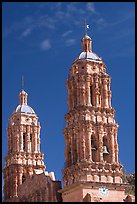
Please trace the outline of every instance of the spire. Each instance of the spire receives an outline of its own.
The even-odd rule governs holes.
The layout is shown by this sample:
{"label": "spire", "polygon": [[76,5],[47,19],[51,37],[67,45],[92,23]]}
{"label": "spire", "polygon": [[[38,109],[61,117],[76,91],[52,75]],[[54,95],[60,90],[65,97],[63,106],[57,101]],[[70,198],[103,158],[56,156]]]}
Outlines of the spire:
{"label": "spire", "polygon": [[19,97],[20,105],[27,105],[27,98],[28,94],[25,92],[23,88],[24,88],[24,78],[22,75],[22,90],[20,94],[19,93]]}
{"label": "spire", "polygon": [[24,90],[24,76],[22,76],[22,90]]}
{"label": "spire", "polygon": [[85,18],[85,26],[84,24],[85,30],[85,35],[89,35],[87,33],[87,29],[89,29],[89,25],[87,23]]}
{"label": "spire", "polygon": [[82,51],[87,52],[92,52],[92,39],[88,36],[87,31],[88,28],[89,30],[89,25],[87,23],[85,18],[85,26],[84,24],[85,31],[85,35],[82,39],[81,41],[82,43]]}

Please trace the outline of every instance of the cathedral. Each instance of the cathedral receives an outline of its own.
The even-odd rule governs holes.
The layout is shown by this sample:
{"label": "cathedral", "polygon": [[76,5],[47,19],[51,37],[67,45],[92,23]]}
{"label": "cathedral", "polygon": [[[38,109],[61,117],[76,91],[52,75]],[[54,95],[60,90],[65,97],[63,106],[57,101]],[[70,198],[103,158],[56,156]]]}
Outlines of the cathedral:
{"label": "cathedral", "polygon": [[46,171],[46,167],[43,161],[44,157],[40,149],[40,124],[36,113],[28,104],[28,95],[23,89],[19,94],[19,104],[10,117],[7,129],[8,143],[8,153],[5,159],[5,166],[3,170],[4,178],[4,202],[129,202],[125,191],[126,185],[122,180],[122,165],[118,159],[118,151],[119,151],[117,139],[118,126],[114,118],[115,110],[111,105],[111,90],[110,88],[111,78],[106,71],[106,65],[98,55],[93,52],[92,45],[92,38],[86,33],[81,41],[82,45],[82,51],[75,60],[71,66],[69,75],[66,83],[68,95],[68,111],[65,116],[66,125],[64,129],[65,155],[65,166],[62,172],[64,183],[55,179],[54,172],[50,172]]}

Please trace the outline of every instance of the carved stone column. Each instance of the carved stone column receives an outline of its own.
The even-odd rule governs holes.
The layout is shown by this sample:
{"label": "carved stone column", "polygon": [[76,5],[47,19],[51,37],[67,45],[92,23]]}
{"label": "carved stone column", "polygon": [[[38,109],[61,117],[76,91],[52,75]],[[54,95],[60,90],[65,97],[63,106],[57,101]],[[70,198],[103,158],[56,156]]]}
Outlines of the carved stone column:
{"label": "carved stone column", "polygon": [[79,80],[77,80],[77,105],[80,105],[80,100],[81,102],[80,97],[80,91],[79,84]]}
{"label": "carved stone column", "polygon": [[108,89],[107,82],[107,78],[103,78],[103,94],[104,98],[103,96],[104,100],[104,107],[108,107]]}
{"label": "carved stone column", "polygon": [[85,86],[85,105],[90,106],[91,105],[90,100],[90,76],[88,76],[86,77]]}
{"label": "carved stone column", "polygon": [[99,157],[100,155],[99,160],[101,162],[103,162],[103,135],[101,130],[100,129],[98,135],[99,133],[99,141],[98,145]]}
{"label": "carved stone column", "polygon": [[83,125],[81,128],[81,157],[83,161],[85,158],[85,128]]}
{"label": "carved stone column", "polygon": [[95,84],[95,90],[94,88],[95,96],[95,106],[98,107],[100,106],[100,98],[99,85],[99,77],[100,76],[96,75],[94,80]]}
{"label": "carved stone column", "polygon": [[114,163],[115,161],[115,154],[114,141],[114,134],[113,130],[109,132],[110,138],[110,142],[111,156],[111,162]]}
{"label": "carved stone column", "polygon": [[4,169],[4,200],[8,199],[8,179],[9,181],[8,176],[8,168]]}
{"label": "carved stone column", "polygon": [[27,125],[26,130],[26,151],[29,152],[30,152],[30,127],[31,126]]}
{"label": "carved stone column", "polygon": [[111,91],[108,91],[108,106],[111,107]]}
{"label": "carved stone column", "polygon": [[79,163],[80,159],[80,139],[78,131],[78,128],[74,130],[77,132],[75,132],[77,140],[77,144],[76,142],[77,148],[77,160]]}
{"label": "carved stone column", "polygon": [[18,128],[16,134],[16,138],[17,142],[16,140],[17,146],[17,152],[19,152],[19,137],[20,137],[19,133],[19,129]]}
{"label": "carved stone column", "polygon": [[118,160],[118,150],[117,137],[117,132],[118,124],[114,131],[114,142],[115,156],[115,161],[117,164]]}
{"label": "carved stone column", "polygon": [[73,81],[72,78],[70,82],[71,88],[71,95],[72,107],[71,109],[73,109],[75,105],[74,102],[74,92]]}
{"label": "carved stone column", "polygon": [[65,168],[69,166],[69,160],[68,162],[69,158],[68,159],[69,149],[68,138],[68,134],[66,130],[64,134],[65,136],[65,146],[66,144],[65,149],[65,159],[66,163]]}
{"label": "carved stone column", "polygon": [[118,145],[117,144],[114,146],[115,150],[115,160],[117,164],[118,162]]}
{"label": "carved stone column", "polygon": [[72,92],[71,79],[68,79],[67,82],[68,98],[68,106],[69,112],[73,107],[72,94],[73,90]]}
{"label": "carved stone column", "polygon": [[70,112],[71,106],[71,96],[70,89],[68,89],[68,106]]}
{"label": "carved stone column", "polygon": [[34,152],[37,153],[37,127],[34,127],[33,131],[34,129]]}
{"label": "carved stone column", "polygon": [[108,106],[111,107],[111,98],[112,96],[110,88],[110,80],[112,79],[108,78],[108,82],[107,86],[108,92]]}
{"label": "carved stone column", "polygon": [[71,158],[71,164],[73,164],[73,141],[72,128],[70,131],[70,144]]}
{"label": "carved stone column", "polygon": [[23,171],[23,167],[21,165],[18,170],[18,181],[19,185],[22,184],[22,179]]}
{"label": "carved stone column", "polygon": [[87,126],[86,130],[87,129],[85,137],[85,143],[86,149],[85,154],[86,152],[86,159],[89,161],[91,161],[91,152],[92,154],[91,147],[91,132],[89,128]]}
{"label": "carved stone column", "polygon": [[37,134],[37,151],[40,152],[40,136],[41,135]]}
{"label": "carved stone column", "polygon": [[8,153],[11,153],[12,149],[12,146],[11,148],[12,144],[12,133],[11,128],[7,128],[8,142]]}
{"label": "carved stone column", "polygon": [[19,147],[20,151],[23,151],[23,125],[20,125],[20,132],[19,143]]}
{"label": "carved stone column", "polygon": [[37,138],[37,152],[40,152],[40,138]]}

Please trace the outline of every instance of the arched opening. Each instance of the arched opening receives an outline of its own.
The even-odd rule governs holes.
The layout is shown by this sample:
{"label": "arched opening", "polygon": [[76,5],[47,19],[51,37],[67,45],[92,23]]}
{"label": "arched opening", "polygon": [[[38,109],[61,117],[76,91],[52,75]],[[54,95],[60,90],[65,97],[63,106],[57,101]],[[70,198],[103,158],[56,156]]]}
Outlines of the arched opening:
{"label": "arched opening", "polygon": [[22,182],[23,184],[26,179],[26,177],[23,173],[22,178]]}
{"label": "arched opening", "polygon": [[72,162],[71,157],[71,151],[69,147],[68,152],[68,166],[71,166]]}
{"label": "arched opening", "polygon": [[32,151],[32,134],[30,134],[30,151]]}
{"label": "arched opening", "polygon": [[109,160],[109,153],[108,144],[108,140],[104,135],[103,140],[103,157],[104,161],[108,162]]}
{"label": "arched opening", "polygon": [[25,141],[26,135],[27,134],[23,133],[23,149],[25,152],[26,146]]}
{"label": "arched opening", "polygon": [[97,160],[97,146],[95,136],[92,135],[91,138],[91,145],[92,157],[92,161],[96,162]]}
{"label": "arched opening", "polygon": [[87,44],[85,42],[85,51],[87,51]]}
{"label": "arched opening", "polygon": [[93,88],[91,84],[90,86],[90,102],[92,106],[93,104]]}
{"label": "arched opening", "polygon": [[10,138],[10,152],[13,152],[13,138],[11,133]]}
{"label": "arched opening", "polygon": [[73,163],[76,164],[77,160],[77,152],[76,139],[74,139],[74,150],[73,159]]}

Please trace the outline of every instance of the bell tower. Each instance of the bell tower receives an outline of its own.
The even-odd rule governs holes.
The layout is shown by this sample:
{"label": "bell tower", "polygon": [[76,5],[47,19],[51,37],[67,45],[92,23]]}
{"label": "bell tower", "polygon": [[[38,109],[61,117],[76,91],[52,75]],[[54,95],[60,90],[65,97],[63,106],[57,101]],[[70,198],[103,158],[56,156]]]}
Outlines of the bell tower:
{"label": "bell tower", "polygon": [[122,202],[125,196],[124,191],[124,186],[122,182],[122,166],[118,160],[118,146],[117,137],[118,125],[115,121],[114,116],[115,111],[111,104],[111,92],[110,87],[111,77],[106,72],[106,66],[102,60],[92,50],[92,39],[86,34],[82,39],[82,51],[78,57],[73,63],[71,67],[69,76],[66,82],[68,94],[68,112],[65,116],[66,126],[64,130],[65,146],[65,165],[63,172],[64,187],[61,191],[63,199],[63,202],[80,202],[89,200],[93,202],[98,201],[109,201]]}
{"label": "bell tower", "polygon": [[5,158],[4,179],[4,201],[10,201],[8,202],[16,201],[18,198],[18,188],[25,180],[33,175],[35,171],[39,171],[44,172],[45,168],[46,168],[43,161],[44,157],[40,150],[40,123],[38,122],[38,118],[36,114],[32,108],[27,104],[27,99],[28,95],[23,89],[19,95],[19,99],[20,103],[12,114],[9,119],[9,122],[7,130],[8,142],[8,154]]}

